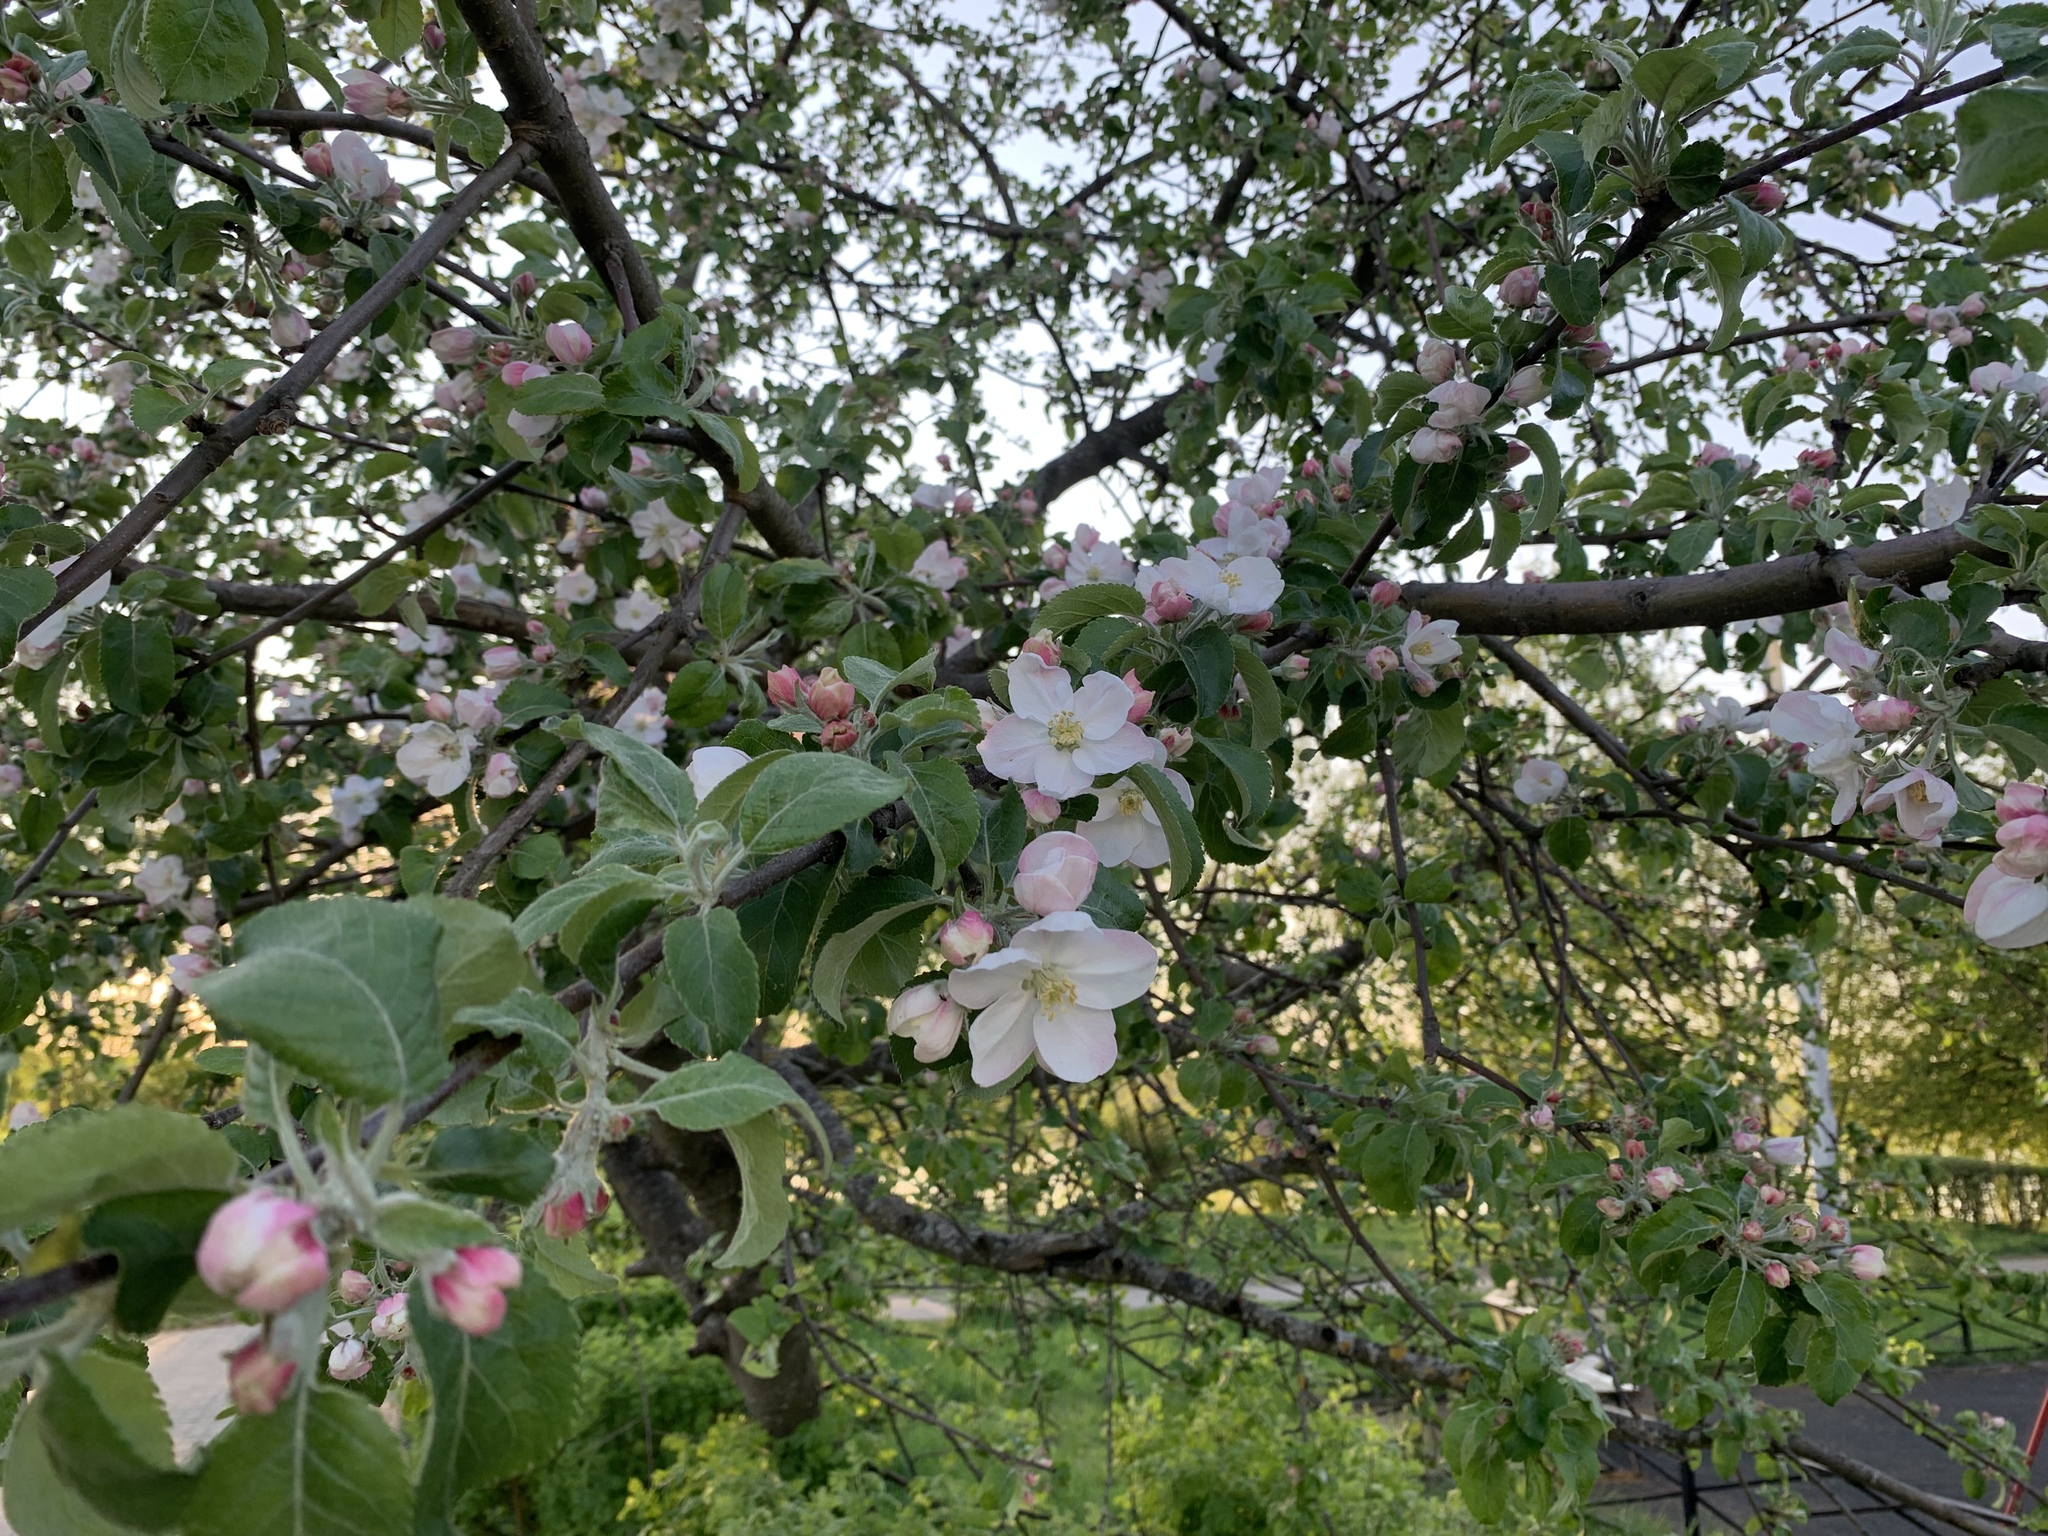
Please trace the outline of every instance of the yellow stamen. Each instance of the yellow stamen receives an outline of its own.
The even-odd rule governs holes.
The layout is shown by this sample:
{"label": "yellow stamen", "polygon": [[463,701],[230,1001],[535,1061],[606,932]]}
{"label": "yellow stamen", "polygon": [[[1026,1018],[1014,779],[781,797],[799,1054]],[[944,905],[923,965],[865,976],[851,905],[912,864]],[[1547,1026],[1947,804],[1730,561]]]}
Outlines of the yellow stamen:
{"label": "yellow stamen", "polygon": [[1073,983],[1062,973],[1048,966],[1033,972],[1024,987],[1039,1003],[1042,1009],[1049,1015],[1074,1006],[1078,994]]}
{"label": "yellow stamen", "polygon": [[1073,711],[1063,710],[1053,716],[1047,723],[1047,733],[1052,746],[1062,750],[1074,750],[1084,741],[1084,729],[1077,715]]}
{"label": "yellow stamen", "polygon": [[1123,816],[1128,817],[1140,815],[1146,800],[1142,793],[1133,787],[1126,787],[1118,795],[1117,806],[1118,812]]}

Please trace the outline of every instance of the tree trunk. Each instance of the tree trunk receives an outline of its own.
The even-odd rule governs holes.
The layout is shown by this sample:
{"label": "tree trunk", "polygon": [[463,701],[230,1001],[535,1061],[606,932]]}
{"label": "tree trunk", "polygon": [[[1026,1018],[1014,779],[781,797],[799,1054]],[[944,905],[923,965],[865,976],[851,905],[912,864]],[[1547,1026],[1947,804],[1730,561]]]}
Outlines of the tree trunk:
{"label": "tree trunk", "polygon": [[727,1316],[763,1293],[765,1266],[728,1276],[722,1286],[708,1288],[689,1272],[689,1258],[715,1235],[729,1234],[738,1224],[741,1208],[741,1175],[727,1143],[719,1133],[691,1133],[660,1124],[606,1149],[605,1170],[624,1211],[646,1245],[646,1265],[668,1278],[688,1303],[698,1331],[693,1353],[716,1355],[724,1364],[750,1417],[772,1436],[782,1438],[820,1413],[823,1390],[806,1331],[795,1327],[781,1340],[776,1373],[765,1378],[748,1371],[741,1362],[749,1344]]}

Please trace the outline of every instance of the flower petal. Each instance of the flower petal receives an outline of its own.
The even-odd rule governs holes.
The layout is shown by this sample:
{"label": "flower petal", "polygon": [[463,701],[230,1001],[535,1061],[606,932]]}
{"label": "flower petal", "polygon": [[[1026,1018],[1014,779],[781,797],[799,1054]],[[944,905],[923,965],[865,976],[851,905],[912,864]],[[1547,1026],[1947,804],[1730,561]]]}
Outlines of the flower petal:
{"label": "flower petal", "polygon": [[1054,1075],[1071,1082],[1086,1082],[1102,1076],[1114,1067],[1118,1054],[1114,1020],[1108,1011],[1087,1007],[1069,1007],[1050,1018],[1041,1018],[1034,1029],[1038,1058]]}
{"label": "flower petal", "polygon": [[948,977],[947,995],[966,1009],[988,1008],[1006,996],[1020,995],[1024,978],[1039,966],[1040,958],[1029,950],[1012,947],[985,956],[973,966],[953,970]]}
{"label": "flower petal", "polygon": [[1034,1021],[1038,1014],[1036,1000],[1020,990],[977,1015],[969,1030],[973,1082],[982,1087],[996,1086],[1009,1078],[1029,1061],[1035,1048]]}
{"label": "flower petal", "polygon": [[1074,691],[1071,679],[1063,668],[1050,665],[1039,656],[1026,652],[1011,663],[1007,674],[1013,712],[1043,723],[1061,711],[1072,707]]}
{"label": "flower petal", "polygon": [[[1043,793],[1062,800],[1088,791],[1094,786],[1094,771],[1082,764],[1079,752],[1065,752],[1051,746],[1049,741],[1034,761],[1032,780]],[[1121,767],[1131,766],[1127,761]],[[1092,745],[1084,742],[1083,748]]]}
{"label": "flower petal", "polygon": [[1086,738],[1072,753],[1073,761],[1088,774],[1119,773],[1151,759],[1152,743],[1137,725],[1125,722],[1106,736]]}
{"label": "flower petal", "polygon": [[1112,736],[1124,725],[1135,699],[1130,687],[1114,674],[1102,670],[1086,676],[1069,706],[1079,718],[1086,739],[1099,740]]}
{"label": "flower petal", "polygon": [[980,745],[980,754],[985,766],[992,772],[1004,777],[1030,782],[1038,750],[1046,745],[1048,740],[1043,722],[1012,713],[989,728]]}

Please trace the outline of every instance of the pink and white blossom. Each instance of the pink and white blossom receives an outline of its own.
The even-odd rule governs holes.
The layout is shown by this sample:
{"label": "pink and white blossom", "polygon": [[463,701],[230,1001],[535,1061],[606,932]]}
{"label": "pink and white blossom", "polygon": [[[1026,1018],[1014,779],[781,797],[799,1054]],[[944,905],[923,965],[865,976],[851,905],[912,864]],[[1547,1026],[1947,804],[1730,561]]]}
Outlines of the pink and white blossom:
{"label": "pink and white blossom", "polygon": [[717,786],[751,761],[750,755],[740,749],[721,745],[696,747],[690,754],[685,766],[685,772],[699,801],[707,797]]}
{"label": "pink and white blossom", "polygon": [[211,1290],[249,1310],[268,1314],[284,1311],[303,1296],[326,1287],[330,1273],[326,1251],[313,1229],[318,1214],[313,1206],[256,1187],[228,1201],[213,1212],[196,1251],[195,1260],[200,1277]]}
{"label": "pink and white blossom", "polygon": [[409,726],[395,754],[396,765],[401,775],[433,796],[445,798],[454,794],[469,778],[474,741],[467,732],[458,733],[438,721],[429,720]]}
{"label": "pink and white blossom", "polygon": [[1863,807],[1868,811],[1892,810],[1902,830],[1917,843],[1939,843],[1940,835],[1959,809],[1958,792],[1947,782],[1920,768],[1914,768],[1903,775],[1875,787],[1866,794]]}
{"label": "pink and white blossom", "polygon": [[1023,907],[1040,917],[1076,909],[1090,896],[1100,857],[1091,841],[1072,832],[1048,832],[1030,841],[1021,852],[1013,884],[1014,896]]}
{"label": "pink and white blossom", "polygon": [[2035,879],[2015,876],[2000,868],[1995,860],[1980,871],[1967,891],[1963,911],[1964,918],[1983,942],[2000,949],[2021,949],[2048,942],[2048,889]]}
{"label": "pink and white blossom", "polygon": [[1158,951],[1139,934],[1100,930],[1086,913],[1057,912],[1019,931],[1010,947],[987,956],[971,968],[955,971],[949,979],[949,995],[964,1008],[977,1011],[969,1032],[973,1080],[980,1086],[1000,1085],[1035,1057],[1049,1072],[1067,1081],[1088,1081],[1106,1074],[1115,1063],[1117,1048],[1113,1010],[1146,994],[1157,970]]}
{"label": "pink and white blossom", "polygon": [[912,564],[908,573],[911,579],[932,587],[943,593],[949,593],[968,573],[968,564],[965,559],[951,554],[947,539],[940,538],[929,543]]}
{"label": "pink and white blossom", "polygon": [[1013,712],[988,730],[980,746],[981,761],[992,772],[1061,799],[1090,790],[1097,774],[1120,773],[1150,757],[1148,738],[1126,718],[1134,701],[1130,688],[1111,672],[1093,672],[1077,690],[1065,671],[1027,653],[1011,663],[1007,672]]}
{"label": "pink and white blossom", "polygon": [[1524,762],[1511,788],[1514,797],[1525,805],[1538,806],[1555,800],[1569,788],[1569,775],[1561,764],[1548,759],[1532,758]]}
{"label": "pink and white blossom", "polygon": [[891,1004],[888,1015],[888,1033],[913,1040],[912,1053],[918,1061],[929,1064],[941,1061],[953,1051],[966,1018],[966,1010],[948,996],[940,985],[923,983],[906,989]]}
{"label": "pink and white blossom", "polygon": [[[1169,862],[1170,847],[1157,811],[1143,792],[1127,777],[1097,793],[1098,809],[1096,816],[1079,827],[1079,834],[1093,846],[1103,866],[1130,865],[1147,870]],[[1193,807],[1193,793],[1184,776],[1173,769],[1161,770],[1191,811]]]}
{"label": "pink and white blossom", "polygon": [[473,1246],[456,1249],[452,1263],[431,1278],[428,1292],[438,1311],[460,1330],[473,1336],[488,1335],[502,1324],[507,1308],[506,1292],[521,1285],[522,1267],[518,1258],[506,1249],[490,1246]]}

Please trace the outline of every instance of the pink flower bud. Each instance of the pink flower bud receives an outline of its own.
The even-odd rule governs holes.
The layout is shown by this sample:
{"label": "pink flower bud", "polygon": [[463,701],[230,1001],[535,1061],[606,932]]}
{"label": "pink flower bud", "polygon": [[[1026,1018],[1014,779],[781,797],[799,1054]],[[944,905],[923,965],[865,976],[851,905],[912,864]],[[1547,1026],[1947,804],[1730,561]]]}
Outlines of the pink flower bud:
{"label": "pink flower bud", "polygon": [[1912,723],[1920,709],[1915,702],[1894,697],[1882,697],[1852,706],[1852,712],[1859,727],[1864,731],[1881,734],[1903,730]]}
{"label": "pink flower bud", "polygon": [[1630,1160],[1639,1160],[1647,1156],[1647,1148],[1643,1142],[1632,1137],[1623,1141],[1622,1148],[1623,1155]]}
{"label": "pink flower bud", "polygon": [[395,96],[404,95],[381,76],[366,70],[353,69],[343,72],[343,101],[346,111],[369,117],[382,117],[392,115]]}
{"label": "pink flower bud", "polygon": [[517,792],[519,785],[517,764],[510,753],[499,751],[490,756],[480,782],[481,791],[489,799],[505,799]]}
{"label": "pink flower bud", "polygon": [[1270,610],[1261,610],[1255,613],[1243,616],[1238,621],[1236,627],[1239,632],[1253,635],[1264,634],[1272,627],[1273,615]]}
{"label": "pink flower bud", "polygon": [[464,367],[474,362],[480,349],[482,339],[480,331],[468,326],[455,326],[435,330],[429,338],[429,346],[439,360],[452,367]]}
{"label": "pink flower bud", "polygon": [[516,645],[489,646],[483,651],[481,659],[486,676],[494,681],[504,681],[518,676],[526,667],[526,658]]}
{"label": "pink flower bud", "polygon": [[437,1309],[458,1329],[475,1337],[494,1332],[503,1322],[507,1306],[505,1291],[519,1287],[523,1273],[519,1259],[505,1248],[474,1246],[456,1249],[453,1263],[431,1278],[430,1292]]}
{"label": "pink flower bud", "polygon": [[550,324],[545,328],[544,337],[550,353],[564,366],[572,368],[579,367],[590,358],[594,349],[592,338],[581,324],[569,320]]}
{"label": "pink flower bud", "polygon": [[281,352],[302,349],[311,340],[313,332],[308,318],[297,308],[288,305],[275,308],[270,317],[269,330],[273,343]]}
{"label": "pink flower bud", "polygon": [[1540,1104],[1525,1112],[1522,1118],[1525,1125],[1540,1131],[1550,1131],[1554,1126],[1555,1116],[1554,1111],[1548,1104]]}
{"label": "pink flower bud", "polygon": [[523,301],[531,300],[537,291],[537,280],[531,272],[518,272],[509,284],[516,299]]}
{"label": "pink flower bud", "polygon": [[1767,1208],[1774,1208],[1785,1204],[1789,1198],[1785,1191],[1773,1185],[1765,1184],[1758,1189],[1758,1198],[1761,1204]]}
{"label": "pink flower bud", "polygon": [[593,1199],[588,1200],[580,1190],[544,1203],[542,1215],[543,1228],[549,1237],[562,1240],[583,1231],[588,1224],[602,1216],[610,1202],[609,1193],[599,1186]]}
{"label": "pink flower bud", "polygon": [[810,688],[808,698],[810,709],[821,721],[833,722],[846,720],[857,701],[857,693],[853,684],[832,667],[825,667]]}
{"label": "pink flower bud", "polygon": [[1036,656],[1048,665],[1056,667],[1060,665],[1061,653],[1058,643],[1049,630],[1040,630],[1035,633],[1020,646],[1020,654]]}
{"label": "pink flower bud", "polygon": [[19,105],[27,100],[29,93],[29,83],[23,75],[9,66],[0,66],[0,101],[10,105]]}
{"label": "pink flower bud", "polygon": [[1047,569],[1056,573],[1065,572],[1069,559],[1069,552],[1065,547],[1055,543],[1047,543],[1041,553],[1041,563]]}
{"label": "pink flower bud", "polygon": [[540,363],[515,360],[506,363],[500,371],[501,381],[509,388],[518,389],[527,381],[548,377],[552,371]]}
{"label": "pink flower bud", "polygon": [[1761,1138],[1751,1131],[1737,1131],[1731,1138],[1731,1147],[1735,1152],[1745,1154],[1755,1152],[1761,1146]]}
{"label": "pink flower bud", "polygon": [[1777,1260],[1771,1260],[1764,1265],[1762,1275],[1767,1285],[1777,1289],[1785,1289],[1791,1284],[1791,1276],[1786,1264]]}
{"label": "pink flower bud", "polygon": [[1912,324],[1918,326],[1924,326],[1927,322],[1930,312],[1928,306],[1923,303],[1915,303],[1907,304],[1903,312],[1904,317]]}
{"label": "pink flower bud", "polygon": [[1809,1244],[1814,1240],[1815,1232],[1812,1222],[1803,1215],[1795,1213],[1787,1218],[1787,1230],[1794,1240],[1802,1244]]}
{"label": "pink flower bud", "polygon": [[334,164],[331,148],[323,142],[315,142],[305,147],[301,152],[302,161],[309,173],[321,179],[331,178],[334,172]]}
{"label": "pink flower bud", "polygon": [[779,709],[787,711],[795,708],[802,695],[803,687],[801,674],[792,666],[786,664],[767,675],[765,685],[767,697]]}
{"label": "pink flower bud", "polygon": [[1377,610],[1384,611],[1395,606],[1400,602],[1402,593],[1402,583],[1388,579],[1383,579],[1375,582],[1370,590],[1369,599],[1371,606]]}
{"label": "pink flower bud", "polygon": [[407,1296],[400,1294],[386,1297],[376,1305],[370,1327],[373,1335],[380,1339],[397,1342],[405,1339],[409,1333],[409,1309]]}
{"label": "pink flower bud", "polygon": [[971,965],[987,953],[996,935],[992,925],[977,909],[969,908],[942,925],[937,937],[937,947],[948,962],[956,966]]}
{"label": "pink flower bud", "polygon": [[1193,610],[1193,599],[1176,581],[1164,580],[1154,585],[1148,602],[1147,615],[1153,623],[1173,623],[1187,618]]}
{"label": "pink flower bud", "polygon": [[951,508],[955,514],[964,516],[973,512],[975,507],[975,498],[972,492],[964,489],[956,493],[951,503]]}
{"label": "pink flower bud", "polygon": [[446,47],[446,33],[439,23],[431,20],[424,23],[422,31],[422,40],[427,49],[437,54]]}
{"label": "pink flower bud", "polygon": [[342,1340],[333,1347],[328,1356],[327,1371],[332,1379],[345,1382],[359,1379],[368,1374],[373,1364],[368,1351],[361,1338],[350,1337]]}
{"label": "pink flower bud", "polygon": [[1421,343],[1415,370],[1432,385],[1440,385],[1448,381],[1456,367],[1457,355],[1456,348],[1445,341],[1432,337]]}
{"label": "pink flower bud", "polygon": [[1052,825],[1061,817],[1063,806],[1062,802],[1033,788],[1025,788],[1019,792],[1031,824],[1043,827]]}
{"label": "pink flower bud", "polygon": [[263,1338],[252,1340],[232,1355],[229,1362],[229,1395],[238,1413],[255,1416],[266,1415],[274,1411],[285,1395],[296,1372],[296,1363],[271,1352]]}
{"label": "pink flower bud", "polygon": [[1087,839],[1070,832],[1046,832],[1027,844],[1020,858],[1013,886],[1017,900],[1028,910],[1041,917],[1077,909],[1091,892],[1098,864],[1096,849]]}
{"label": "pink flower bud", "polygon": [[1974,340],[1974,332],[1970,327],[1958,325],[1947,330],[1943,338],[1953,347],[1967,347]]}
{"label": "pink flower bud", "polygon": [[1667,1200],[1684,1188],[1684,1178],[1677,1170],[1667,1165],[1660,1165],[1648,1171],[1644,1178],[1645,1187],[1652,1198],[1660,1202]]}
{"label": "pink flower bud", "polygon": [[1618,1220],[1625,1214],[1626,1208],[1625,1202],[1616,1197],[1608,1196],[1595,1200],[1596,1208],[1610,1220]]}
{"label": "pink flower bud", "polygon": [[1248,1053],[1268,1058],[1277,1058],[1281,1053],[1281,1044],[1274,1035],[1261,1033],[1252,1037],[1246,1043],[1246,1049]]}
{"label": "pink flower bud", "polygon": [[2019,879],[2035,879],[2048,872],[2048,815],[2035,815],[2004,822],[1999,825],[1995,835],[2001,850],[1993,861],[2001,872]]}
{"label": "pink flower bud", "polygon": [[1399,666],[1399,657],[1390,647],[1381,645],[1370,648],[1362,659],[1361,666],[1368,680],[1377,683]]}
{"label": "pink flower bud", "polygon": [[1313,479],[1321,478],[1323,465],[1313,454],[1305,457],[1300,468],[1300,472],[1304,478]]}
{"label": "pink flower bud", "polygon": [[446,694],[432,694],[425,699],[422,707],[429,719],[445,723],[454,717],[454,704]]}
{"label": "pink flower bud", "polygon": [[1787,497],[1787,504],[1794,512],[1807,510],[1813,505],[1816,498],[1815,488],[1811,484],[1801,481],[1788,488]]}
{"label": "pink flower bud", "polygon": [[1536,304],[1541,295],[1541,273],[1535,265],[1527,265],[1511,271],[1501,280],[1498,291],[1500,303],[1505,307],[1515,309],[1527,308]]}
{"label": "pink flower bud", "polygon": [[280,1313],[309,1292],[326,1287],[329,1272],[326,1251],[311,1228],[317,1214],[314,1207],[259,1187],[236,1197],[215,1210],[197,1249],[196,1262],[200,1276],[211,1289],[250,1311]]}
{"label": "pink flower bud", "polygon": [[1767,1139],[1763,1144],[1763,1151],[1767,1160],[1778,1166],[1797,1167],[1804,1162],[1806,1154],[1804,1139],[1800,1137],[1781,1137]]}
{"label": "pink flower bud", "polygon": [[1831,1214],[1822,1217],[1820,1224],[1820,1233],[1825,1240],[1838,1243],[1846,1242],[1849,1234],[1849,1229],[1847,1221],[1838,1215]]}
{"label": "pink flower bud", "polygon": [[1158,732],[1158,740],[1165,749],[1170,760],[1178,761],[1186,757],[1194,745],[1194,733],[1191,728],[1175,726],[1165,726]]}
{"label": "pink flower bud", "polygon": [[1764,1233],[1762,1223],[1753,1218],[1745,1220],[1738,1229],[1738,1235],[1744,1241],[1753,1243],[1762,1241]]}
{"label": "pink flower bud", "polygon": [[1154,692],[1141,686],[1134,668],[1126,671],[1122,679],[1133,695],[1133,702],[1127,713],[1127,720],[1132,723],[1141,722],[1151,711],[1156,698]]}
{"label": "pink flower bud", "polygon": [[1766,213],[1775,211],[1783,206],[1787,199],[1787,194],[1783,188],[1767,180],[1758,182],[1751,190],[1750,201],[1760,211]]}
{"label": "pink flower bud", "polygon": [[368,1300],[374,1290],[374,1285],[369,1276],[361,1271],[351,1268],[343,1271],[337,1282],[337,1291],[343,1302],[349,1306],[359,1306]]}
{"label": "pink flower bud", "polygon": [[1311,670],[1310,658],[1304,653],[1295,653],[1284,658],[1274,669],[1276,676],[1284,683],[1298,683],[1306,680]]}
{"label": "pink flower bud", "polygon": [[1832,448],[1804,449],[1798,455],[1798,464],[1816,474],[1825,475],[1837,465],[1837,456]]}
{"label": "pink flower bud", "polygon": [[1960,318],[1966,320],[1973,320],[1982,316],[1987,311],[1987,303],[1981,292],[1972,292],[1957,307],[1957,312]]}

